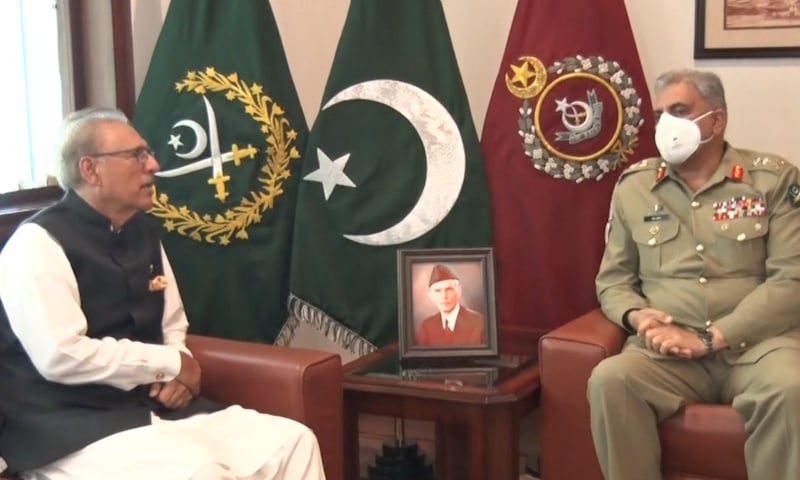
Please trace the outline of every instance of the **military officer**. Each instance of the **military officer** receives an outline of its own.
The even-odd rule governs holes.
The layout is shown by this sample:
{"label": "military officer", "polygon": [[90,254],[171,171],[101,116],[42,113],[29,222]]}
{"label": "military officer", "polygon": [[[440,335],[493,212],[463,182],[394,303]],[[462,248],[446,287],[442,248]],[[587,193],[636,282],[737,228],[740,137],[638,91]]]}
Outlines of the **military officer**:
{"label": "military officer", "polygon": [[800,232],[800,179],[797,168],[776,155],[736,148],[725,141],[727,110],[722,83],[714,73],[688,70],[664,72],[655,83],[656,142],[660,155],[631,166],[621,176],[612,198],[606,249],[595,284],[604,315],[631,333],[622,352],[601,362],[592,373],[588,385],[593,441],[606,480],[654,480],[662,478],[657,424],[691,401],[730,403],[745,419],[747,438],[745,453],[749,479],[794,480],[800,478],[800,424]]}

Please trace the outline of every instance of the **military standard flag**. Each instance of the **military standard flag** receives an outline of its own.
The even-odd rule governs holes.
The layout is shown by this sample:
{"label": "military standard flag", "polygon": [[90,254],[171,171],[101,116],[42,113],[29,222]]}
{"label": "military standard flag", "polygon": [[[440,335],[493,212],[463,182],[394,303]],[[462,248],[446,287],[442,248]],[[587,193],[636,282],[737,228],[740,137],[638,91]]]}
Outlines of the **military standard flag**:
{"label": "military standard flag", "polygon": [[269,2],[262,0],[241,0],[226,2],[211,0],[172,0],[136,107],[134,123],[153,148],[160,163],[152,215],[163,225],[165,247],[174,269],[193,333],[270,342],[274,341],[288,314],[286,307],[292,227],[298,170],[308,132]]}
{"label": "military standard flag", "polygon": [[499,327],[506,333],[535,340],[538,336],[597,306],[594,282],[604,247],[604,233],[611,193],[621,171],[632,162],[655,154],[651,104],[623,0],[519,0],[488,109],[481,142],[486,162],[492,200],[496,267],[496,308]]}
{"label": "military standard flag", "polygon": [[[292,255],[290,308],[297,318],[315,326],[344,347],[362,353],[398,339],[397,249],[489,247],[491,243],[490,209],[483,160],[440,0],[352,0],[324,94],[321,110],[311,131],[299,189]],[[286,336],[290,338],[293,325],[287,324]]]}

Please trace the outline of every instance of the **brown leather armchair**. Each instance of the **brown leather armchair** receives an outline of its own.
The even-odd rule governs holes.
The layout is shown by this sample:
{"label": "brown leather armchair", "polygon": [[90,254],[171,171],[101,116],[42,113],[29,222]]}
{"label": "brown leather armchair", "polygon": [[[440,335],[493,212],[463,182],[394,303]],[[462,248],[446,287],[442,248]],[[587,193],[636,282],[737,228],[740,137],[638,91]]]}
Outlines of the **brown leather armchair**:
{"label": "brown leather armchair", "polygon": [[337,355],[313,350],[291,348],[193,335],[188,335],[187,345],[202,368],[202,394],[223,404],[237,404],[263,412],[291,418],[307,425],[314,431],[319,443],[327,480],[344,480],[343,447],[343,400],[341,358]]}
{"label": "brown leather armchair", "polygon": [[[591,440],[589,409],[586,393],[587,382],[593,367],[603,359],[620,351],[627,334],[606,318],[600,310],[594,310],[544,335],[539,342],[542,421],[541,428],[541,480],[603,480]],[[659,430],[662,452],[662,470],[664,480],[747,480],[744,458],[744,422],[740,415],[729,405],[689,404],[661,424]]]}

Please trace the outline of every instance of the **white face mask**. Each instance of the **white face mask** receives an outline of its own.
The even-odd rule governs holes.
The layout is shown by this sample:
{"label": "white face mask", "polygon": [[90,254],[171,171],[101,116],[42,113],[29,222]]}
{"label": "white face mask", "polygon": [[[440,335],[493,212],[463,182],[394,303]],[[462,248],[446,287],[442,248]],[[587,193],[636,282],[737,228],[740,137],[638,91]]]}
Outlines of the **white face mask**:
{"label": "white face mask", "polygon": [[707,112],[692,120],[684,118],[676,117],[666,112],[662,113],[655,128],[655,143],[662,158],[667,162],[674,165],[682,164],[698,149],[700,145],[709,141],[713,135],[705,140],[701,139],[701,132],[696,122],[714,112],[713,110]]}

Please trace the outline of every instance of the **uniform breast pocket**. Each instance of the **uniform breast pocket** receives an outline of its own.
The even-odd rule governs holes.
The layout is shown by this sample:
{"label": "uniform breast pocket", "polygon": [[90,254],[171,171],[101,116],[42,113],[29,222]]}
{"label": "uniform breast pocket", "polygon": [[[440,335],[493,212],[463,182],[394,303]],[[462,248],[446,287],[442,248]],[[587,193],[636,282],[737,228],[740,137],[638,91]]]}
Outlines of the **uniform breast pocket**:
{"label": "uniform breast pocket", "polygon": [[631,228],[632,237],[638,247],[640,262],[639,268],[643,275],[654,275],[661,269],[663,263],[676,254],[679,250],[678,245],[679,223],[675,221],[664,221],[660,222],[643,222]]}
{"label": "uniform breast pocket", "polygon": [[714,253],[720,256],[721,264],[729,266],[733,269],[730,273],[739,273],[754,274],[753,268],[756,267],[763,272],[767,252],[766,243],[769,226],[766,217],[746,217],[729,220],[715,222],[714,231],[717,243]]}

